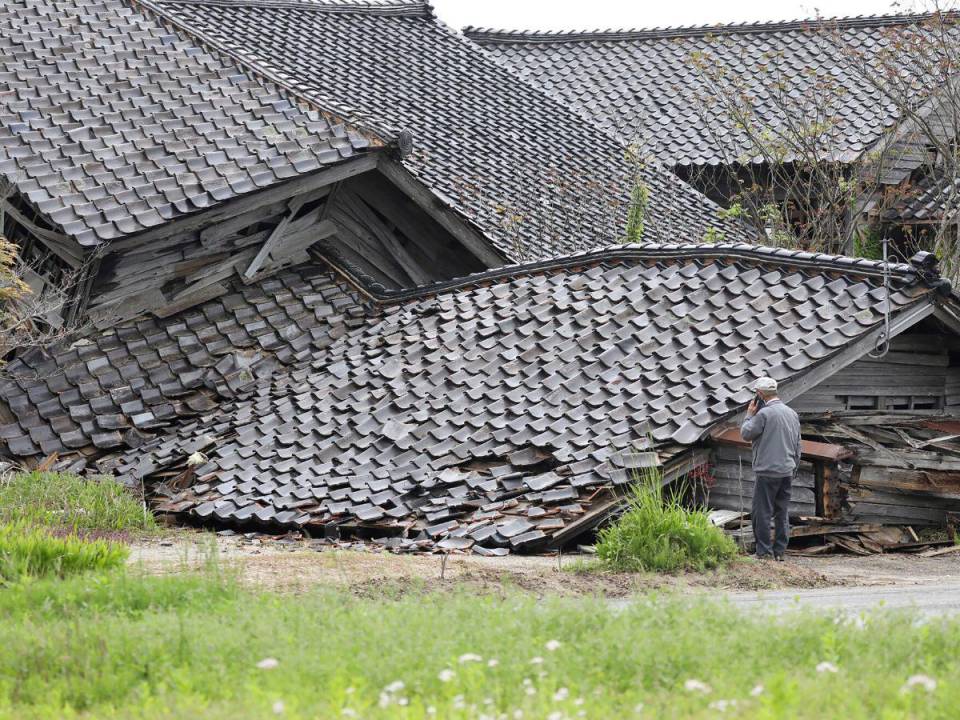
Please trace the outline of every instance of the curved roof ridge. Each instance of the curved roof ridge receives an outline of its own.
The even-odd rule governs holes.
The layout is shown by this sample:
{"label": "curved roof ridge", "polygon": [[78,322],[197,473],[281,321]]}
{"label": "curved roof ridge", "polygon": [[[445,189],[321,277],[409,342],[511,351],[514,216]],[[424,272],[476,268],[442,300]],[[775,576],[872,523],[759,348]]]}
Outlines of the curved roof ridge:
{"label": "curved roof ridge", "polygon": [[[328,258],[333,266],[348,277],[352,283],[380,303],[392,304],[430,296],[453,290],[461,290],[491,282],[569,268],[595,265],[606,262],[683,259],[719,259],[742,260],[763,264],[786,265],[828,272],[838,272],[882,280],[885,265],[882,261],[750,244],[728,243],[674,243],[626,244],[602,247],[547,259],[507,265],[453,279],[397,290],[387,290],[358,274],[350,265],[338,256]],[[922,279],[916,268],[908,263],[889,263],[890,278],[910,285]]]}
{"label": "curved roof ridge", "polygon": [[321,12],[338,13],[434,17],[435,13],[431,3],[420,0],[172,0],[178,4],[186,5],[240,7],[253,7],[311,9]]}
{"label": "curved roof ridge", "polygon": [[[747,21],[736,23],[701,25],[656,27],[652,28],[543,31],[531,30],[513,30],[467,26],[461,29],[464,35],[479,42],[532,43],[555,43],[597,40],[610,41],[626,41],[708,35],[723,35],[800,31],[819,25],[824,25],[841,29],[915,24],[934,17],[938,13],[914,13],[910,14],[889,14],[797,19],[784,21]],[[960,13],[951,10],[940,15],[960,19]]]}

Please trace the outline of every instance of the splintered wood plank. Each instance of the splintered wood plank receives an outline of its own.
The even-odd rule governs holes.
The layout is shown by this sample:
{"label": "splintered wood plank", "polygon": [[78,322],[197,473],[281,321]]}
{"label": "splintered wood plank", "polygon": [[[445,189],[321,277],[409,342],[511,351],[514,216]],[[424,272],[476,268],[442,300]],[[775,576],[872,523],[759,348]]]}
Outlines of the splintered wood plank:
{"label": "splintered wood plank", "polygon": [[298,197],[290,201],[287,209],[287,213],[274,229],[261,247],[248,268],[244,272],[244,278],[249,279],[256,275],[274,248],[284,236],[288,226],[296,214],[305,202],[302,198]]}

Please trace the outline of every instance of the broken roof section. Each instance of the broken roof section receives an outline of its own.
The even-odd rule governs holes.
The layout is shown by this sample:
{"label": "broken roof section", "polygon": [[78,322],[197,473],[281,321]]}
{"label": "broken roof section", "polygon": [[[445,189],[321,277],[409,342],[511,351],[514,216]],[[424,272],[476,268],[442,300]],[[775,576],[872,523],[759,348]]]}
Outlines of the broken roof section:
{"label": "broken roof section", "polygon": [[[823,117],[823,99],[832,101],[828,113],[835,118],[829,155],[838,162],[852,162],[876,145],[882,136],[899,121],[896,107],[865,81],[841,48],[848,47],[864,52],[891,44],[900,30],[929,19],[930,15],[895,15],[800,21],[593,32],[518,32],[467,27],[465,34],[524,77],[565,100],[606,129],[645,144],[659,161],[669,166],[730,164],[744,159],[760,162],[754,155],[755,149],[735,128],[736,122],[722,120],[722,107],[711,108],[702,101],[717,92],[710,73],[722,72],[750,104],[756,121],[764,127],[785,127],[784,102],[795,103],[799,111],[805,101]],[[707,73],[696,70],[697,56],[710,66]],[[838,93],[827,92],[828,87],[838,87]]]}
{"label": "broken roof section", "polygon": [[[762,373],[778,378],[788,399],[872,349],[883,326],[884,293],[882,263],[741,245],[633,246],[496,271],[388,302],[379,313],[251,396],[122,456],[107,459],[100,467],[139,485],[141,478],[167,495],[160,509],[228,522],[320,527],[336,526],[373,534],[395,533],[458,546],[540,548],[615,502],[617,486],[629,482],[635,468],[665,463],[682,447],[697,443],[718,422],[740,411],[751,395],[748,384]],[[891,332],[898,332],[934,312],[943,299],[912,265],[892,266]],[[185,460],[197,450],[206,454],[193,482]]]}
{"label": "broken roof section", "polygon": [[[622,240],[635,168],[625,157],[625,146],[555,98],[520,80],[515,72],[495,62],[472,43],[439,22],[426,2],[328,2],[305,0],[134,0],[138,5],[155,8],[176,25],[306,98],[363,122],[406,130],[412,135],[412,148],[402,165],[453,208],[476,224],[507,256],[517,260],[547,257],[572,251]],[[678,237],[698,242],[713,227],[731,240],[743,238],[743,229],[732,221],[718,219],[716,205],[660,167],[650,162],[641,172],[650,195],[644,216],[644,241],[672,241]]]}
{"label": "broken roof section", "polygon": [[9,362],[0,381],[0,398],[13,417],[5,417],[0,436],[7,454],[24,460],[56,455],[64,459],[64,467],[79,472],[105,455],[139,446],[201,414],[211,412],[273,374],[319,354],[352,325],[362,321],[368,312],[364,299],[322,262],[291,269],[249,285],[234,277],[229,293],[167,318],[151,317],[119,323],[47,349],[37,348],[21,354]]}
{"label": "broken roof section", "polygon": [[289,92],[253,75],[233,62],[174,31],[157,19],[118,0],[5,0],[0,9],[0,176],[57,228],[86,247],[122,237],[306,173],[345,161],[385,140],[298,101]]}

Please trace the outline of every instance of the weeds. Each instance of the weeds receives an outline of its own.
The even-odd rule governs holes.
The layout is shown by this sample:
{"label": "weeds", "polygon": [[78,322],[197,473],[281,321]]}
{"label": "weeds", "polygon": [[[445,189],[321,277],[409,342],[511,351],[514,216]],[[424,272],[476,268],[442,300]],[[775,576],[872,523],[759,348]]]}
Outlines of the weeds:
{"label": "weeds", "polygon": [[65,577],[82,572],[110,570],[122,566],[129,552],[125,546],[104,540],[83,540],[74,536],[59,537],[51,535],[48,530],[22,522],[0,524],[0,581],[7,582],[16,581],[26,577]]}
{"label": "weeds", "polygon": [[154,532],[157,528],[156,521],[139,500],[118,483],[110,478],[94,479],[82,478],[72,474],[31,472],[12,474],[0,477],[0,523],[19,522],[82,535],[117,532]]}
{"label": "weeds", "polygon": [[500,598],[463,593],[423,594],[388,600],[319,591],[286,596],[244,588],[219,573],[156,577],[114,573],[15,585],[0,594],[0,717],[20,720],[64,718],[286,718],[420,719],[673,717],[704,718],[729,717],[866,720],[870,718],[954,718],[960,702],[960,621],[880,613],[848,622],[829,615],[788,615],[772,618],[757,610],[747,614],[723,604],[677,598],[640,598],[614,611],[601,599],[540,599],[510,594]]}
{"label": "weeds", "polygon": [[631,488],[626,511],[615,523],[599,531],[596,545],[597,557],[607,569],[618,571],[673,571],[683,569],[705,570],[725,565],[737,557],[736,543],[710,522],[706,512],[700,509],[689,509],[683,505],[680,492],[666,492],[663,487],[661,472],[654,470],[646,472]]}

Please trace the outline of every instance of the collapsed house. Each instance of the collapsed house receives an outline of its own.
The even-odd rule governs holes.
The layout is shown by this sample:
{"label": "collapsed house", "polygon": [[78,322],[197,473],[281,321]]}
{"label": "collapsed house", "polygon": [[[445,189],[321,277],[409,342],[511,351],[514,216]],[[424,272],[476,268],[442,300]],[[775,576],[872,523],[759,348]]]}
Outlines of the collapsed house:
{"label": "collapsed house", "polygon": [[[202,523],[382,539],[395,548],[469,549],[482,553],[543,550],[572,543],[616,512],[637,472],[657,471],[666,479],[709,476],[723,461],[714,436],[742,411],[753,378],[766,373],[780,380],[785,396],[818,413],[863,409],[948,414],[955,403],[954,356],[946,351],[960,323],[955,299],[929,255],[898,265],[730,243],[707,245],[651,242],[743,232],[708,200],[653,163],[642,170],[651,195],[644,211],[645,245],[589,249],[618,237],[634,178],[622,144],[440,24],[426,4],[147,0],[17,0],[0,8],[0,90],[12,97],[0,111],[0,169],[12,191],[4,198],[5,232],[49,263],[48,285],[73,268],[84,274],[64,312],[78,327],[53,347],[31,348],[10,359],[0,385],[0,442],[5,456],[23,465],[114,476],[149,493],[157,510]],[[930,340],[934,360],[896,350],[884,362],[903,361],[884,375],[864,365],[885,332],[903,341]],[[858,372],[878,377],[876,393],[850,390]],[[902,385],[903,369],[926,380],[921,392]],[[466,177],[476,193],[455,184]]]}

